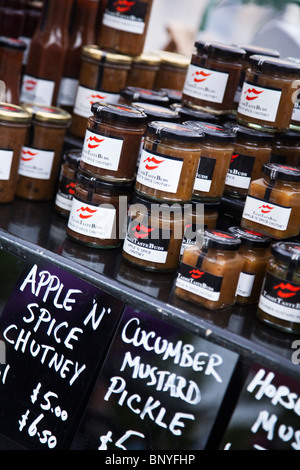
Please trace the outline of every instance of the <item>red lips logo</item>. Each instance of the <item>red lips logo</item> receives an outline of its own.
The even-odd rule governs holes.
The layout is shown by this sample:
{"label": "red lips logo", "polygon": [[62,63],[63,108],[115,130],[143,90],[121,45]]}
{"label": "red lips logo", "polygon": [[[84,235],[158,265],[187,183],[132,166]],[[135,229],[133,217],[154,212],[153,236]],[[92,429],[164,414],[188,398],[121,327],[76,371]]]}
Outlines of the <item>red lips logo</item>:
{"label": "red lips logo", "polygon": [[97,101],[101,101],[106,99],[106,95],[94,94],[96,95],[91,95],[87,97],[87,100],[89,100],[89,103],[92,104],[96,102]]}
{"label": "red lips logo", "polygon": [[212,233],[215,235],[220,236],[218,237],[230,239],[235,238],[225,233],[213,231]]}
{"label": "red lips logo", "polygon": [[24,81],[24,86],[27,91],[33,91],[37,84],[37,81],[30,79],[28,79]]}
{"label": "red lips logo", "polygon": [[281,283],[279,285],[274,287],[274,290],[278,290],[278,291],[277,295],[282,298],[285,299],[291,298],[295,296],[300,289],[300,287],[296,287],[288,283],[287,284]]}
{"label": "red lips logo", "polygon": [[[76,211],[79,212],[80,212],[79,217],[80,218],[84,220],[87,219],[91,218],[97,211],[98,210],[93,210],[87,207],[81,207],[81,208]],[[86,212],[87,212],[87,214],[83,214]]]}
{"label": "red lips logo", "polygon": [[204,272],[201,271],[197,269],[194,269],[188,273],[191,275],[191,278],[196,279],[200,279],[204,273]]}
{"label": "red lips logo", "polygon": [[[86,141],[88,144],[88,148],[91,149],[95,149],[106,139],[98,139],[98,138],[94,136],[90,136]],[[95,144],[92,144],[92,142],[95,142]]]}
{"label": "red lips logo", "polygon": [[243,93],[246,95],[246,99],[247,101],[251,101],[257,99],[259,96],[263,91],[264,90],[259,91],[254,88],[249,88]]}
{"label": "red lips logo", "polygon": [[151,232],[152,232],[156,229],[154,228],[149,228],[142,224],[143,225],[139,224],[137,226],[132,229],[132,231],[135,231],[134,236],[135,238],[139,239],[143,238],[147,238]]}
{"label": "red lips logo", "polygon": [[[154,170],[158,168],[160,164],[164,162],[164,160],[159,160],[154,157],[148,157],[142,162],[147,164],[145,166],[145,168],[148,170]],[[151,163],[155,165],[150,166]],[[149,163],[146,163],[147,161]]]}
{"label": "red lips logo", "polygon": [[239,154],[234,154],[233,156],[232,154],[231,163],[233,163],[235,159],[239,157]]}
{"label": "red lips logo", "polygon": [[135,5],[136,1],[121,0],[117,0],[113,5],[118,13],[125,13],[127,12]]}
{"label": "red lips logo", "polygon": [[[201,70],[200,72],[198,71],[197,71],[191,76],[195,77],[194,80],[195,83],[199,83],[204,81],[212,74],[210,73],[205,73],[205,72]],[[198,78],[199,76],[203,78]]]}
{"label": "red lips logo", "polygon": [[269,205],[263,205],[258,208],[261,209],[261,213],[263,214],[267,214],[271,212],[271,211],[275,208]]}
{"label": "red lips logo", "polygon": [[[27,162],[33,160],[33,159],[37,154],[38,156],[38,152],[32,152],[28,150],[27,151],[23,150],[22,151],[21,160]],[[29,155],[27,158],[26,155]]]}
{"label": "red lips logo", "polygon": [[69,194],[74,195],[75,191],[75,183],[73,182],[69,183],[71,184],[66,185],[66,190],[67,190]]}

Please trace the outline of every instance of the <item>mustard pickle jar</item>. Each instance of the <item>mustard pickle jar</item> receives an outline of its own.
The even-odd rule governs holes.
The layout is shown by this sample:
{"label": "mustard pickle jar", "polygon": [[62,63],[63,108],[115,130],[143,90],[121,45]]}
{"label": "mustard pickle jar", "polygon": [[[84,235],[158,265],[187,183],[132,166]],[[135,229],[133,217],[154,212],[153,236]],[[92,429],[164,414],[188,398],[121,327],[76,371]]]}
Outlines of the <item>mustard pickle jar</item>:
{"label": "mustard pickle jar", "polygon": [[80,162],[82,150],[80,149],[72,149],[67,151],[64,155],[63,160],[61,167],[56,196],[55,201],[55,209],[61,216],[68,217],[70,212],[73,196],[75,191],[75,187],[77,180],[77,174]]}
{"label": "mustard pickle jar", "polygon": [[233,153],[236,136],[234,132],[219,125],[206,122],[192,121],[188,121],[184,124],[198,132],[205,135],[201,145],[202,151],[195,179],[193,191],[193,198],[200,201],[207,202],[217,202],[221,200],[224,192],[226,176],[229,168]]}
{"label": "mustard pickle jar", "polygon": [[124,232],[126,227],[127,207],[132,194],[132,184],[128,183],[110,183],[85,174],[82,172],[78,172],[77,179],[67,226],[67,235],[74,241],[84,245],[96,248],[115,248],[121,245],[124,237]]}
{"label": "mustard pickle jar", "polygon": [[144,88],[128,86],[120,90],[120,94],[119,103],[124,104],[130,105],[134,102],[140,102],[158,105],[163,106],[169,107],[169,99],[166,93],[159,91]]}
{"label": "mustard pickle jar", "polygon": [[149,271],[159,271],[167,272],[176,270],[179,264],[180,250],[183,236],[184,226],[184,207],[177,203],[173,204],[164,203],[160,204],[155,203],[143,198],[135,197],[133,203],[129,208],[127,230],[124,242],[122,255],[125,260],[136,267]]}
{"label": "mustard pickle jar", "polygon": [[250,56],[250,66],[247,70],[236,115],[237,121],[250,127],[273,132],[283,132],[289,128],[294,107],[293,95],[295,92],[294,81],[299,79],[300,65],[278,58],[268,57],[257,55]]}
{"label": "mustard pickle jar", "polygon": [[146,114],[136,108],[124,105],[100,103],[94,103],[91,108],[92,115],[88,120],[86,132],[84,140],[80,165],[80,169],[84,172],[103,180],[119,182],[129,182],[135,180],[137,162],[140,150],[142,138],[144,134],[146,126]]}
{"label": "mustard pickle jar", "polygon": [[120,96],[120,90],[125,87],[132,60],[129,56],[104,51],[93,45],[82,47],[82,58],[79,76],[79,82],[76,93],[72,117],[72,123],[70,129],[71,134],[83,138],[86,130],[87,120],[91,114],[91,105],[96,102],[108,102],[112,104],[118,103]]}
{"label": "mustard pickle jar", "polygon": [[272,146],[271,163],[281,163],[296,167],[300,167],[300,133],[292,130],[289,130],[283,133],[275,133],[273,143],[272,141]]}
{"label": "mustard pickle jar", "polygon": [[155,79],[154,89],[160,90],[161,89],[171,89],[176,90],[182,92],[184,87],[186,76],[190,62],[189,58],[182,54],[166,51],[152,51],[152,55],[157,55],[160,59],[160,66]]}
{"label": "mustard pickle jar", "polygon": [[140,196],[159,201],[182,202],[188,202],[192,199],[193,187],[200,156],[203,136],[187,126],[171,122],[157,121],[148,123],[141,155],[136,179],[135,190]]}
{"label": "mustard pickle jar", "polygon": [[136,57],[132,57],[132,62],[131,67],[129,71],[127,79],[126,86],[138,87],[148,89],[154,89],[155,79],[160,66],[160,58],[150,54],[144,53]]}
{"label": "mustard pickle jar", "polygon": [[252,230],[260,232],[274,239],[281,239],[293,237],[298,235],[300,230],[300,169],[283,165],[268,163],[263,166],[263,178],[253,181],[250,185],[249,192],[245,202],[241,223],[242,227]]}
{"label": "mustard pickle jar", "polygon": [[214,310],[231,306],[235,303],[236,293],[239,278],[243,265],[243,260],[238,253],[238,249],[241,243],[239,239],[228,232],[213,230],[205,232],[203,246],[200,248],[197,244],[186,248],[183,253],[175,285],[174,294],[183,299],[210,310]]}
{"label": "mustard pickle jar", "polygon": [[241,227],[230,227],[228,231],[241,240],[241,244],[239,248],[239,255],[243,258],[244,262],[242,271],[240,275],[236,293],[236,303],[243,305],[258,303],[268,261],[271,255],[270,249],[271,239],[261,234],[261,233],[248,230]]}
{"label": "mustard pickle jar", "polygon": [[0,103],[0,127],[1,133],[0,158],[0,203],[5,203],[12,202],[15,198],[15,194],[17,185],[19,161],[22,149],[31,120],[31,115],[25,110],[23,108],[16,105],[5,103]]}
{"label": "mustard pickle jar", "polygon": [[247,195],[251,181],[262,177],[262,165],[270,162],[272,149],[273,137],[270,133],[264,132],[234,124],[227,127],[237,134],[233,153],[227,174],[225,182],[224,194],[230,196],[244,199]]}
{"label": "mustard pickle jar", "polygon": [[153,0],[136,0],[123,2],[123,0],[107,0],[106,6],[100,27],[98,42],[101,48],[132,56],[139,56],[143,52],[145,40],[152,8],[152,4]]}
{"label": "mustard pickle jar", "polygon": [[185,106],[200,109],[207,110],[216,114],[226,114],[232,112],[235,93],[238,86],[242,69],[241,61],[244,54],[244,50],[234,46],[210,42],[197,41],[195,44],[195,49],[190,62],[183,91],[182,101]]}
{"label": "mustard pickle jar", "polygon": [[263,323],[285,332],[296,334],[300,334],[300,243],[278,242],[271,246],[272,256],[268,263],[265,277],[258,305],[257,316]]}
{"label": "mustard pickle jar", "polygon": [[55,196],[60,170],[65,136],[71,120],[71,115],[67,112],[59,108],[50,106],[41,106],[33,104],[23,104],[24,108],[30,112],[32,118],[30,127],[28,130],[26,140],[21,152],[20,162],[18,172],[18,181],[16,195],[24,199],[38,201],[49,201]]}

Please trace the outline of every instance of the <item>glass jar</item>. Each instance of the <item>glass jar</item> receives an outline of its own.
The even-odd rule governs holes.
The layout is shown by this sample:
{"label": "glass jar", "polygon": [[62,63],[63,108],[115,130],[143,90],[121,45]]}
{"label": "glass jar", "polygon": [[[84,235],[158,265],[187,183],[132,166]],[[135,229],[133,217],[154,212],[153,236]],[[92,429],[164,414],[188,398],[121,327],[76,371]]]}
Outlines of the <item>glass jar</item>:
{"label": "glass jar", "polygon": [[78,172],[67,228],[67,235],[73,240],[84,245],[96,248],[115,248],[121,245],[124,235],[127,213],[128,201],[132,194],[132,184],[128,183],[116,184],[103,181],[80,172]]}
{"label": "glass jar", "polygon": [[77,174],[81,157],[82,151],[81,149],[72,149],[67,151],[64,155],[63,162],[61,168],[56,196],[55,201],[55,209],[61,216],[68,217],[71,209],[72,201],[75,190],[75,185],[77,181]]}
{"label": "glass jar", "polygon": [[289,130],[283,133],[275,133],[273,141],[272,146],[271,163],[281,163],[296,167],[300,167],[300,133],[296,131]]}
{"label": "glass jar", "polygon": [[165,93],[158,91],[143,88],[128,86],[121,90],[120,89],[120,93],[119,104],[125,104],[130,105],[134,102],[140,102],[158,105],[160,106],[164,106],[168,107],[169,103],[169,99]]}
{"label": "glass jar", "polygon": [[230,227],[228,231],[241,240],[241,244],[239,248],[239,254],[244,260],[243,268],[239,278],[236,294],[236,301],[238,304],[245,305],[253,304],[258,302],[266,270],[267,263],[271,255],[270,249],[271,239],[262,235],[258,232],[251,231],[240,227]]}
{"label": "glass jar", "polygon": [[140,195],[147,198],[159,201],[182,202],[188,202],[192,199],[193,187],[201,153],[201,145],[203,137],[200,133],[196,133],[190,128],[181,124],[159,121],[148,122],[136,180],[135,191]]}
{"label": "glass jar", "polygon": [[26,49],[26,43],[20,40],[0,36],[0,79],[5,83],[5,95],[1,97],[4,102],[16,105],[20,105],[20,89],[22,73],[22,65],[24,53]]}
{"label": "glass jar", "polygon": [[79,78],[79,82],[76,93],[70,130],[71,134],[83,138],[86,130],[87,120],[91,114],[91,105],[96,102],[107,102],[113,104],[118,103],[120,97],[119,92],[126,84],[128,74],[131,64],[131,57],[119,54],[111,53],[101,50],[96,45],[90,45],[82,48],[81,58],[82,58]]}
{"label": "glass jar", "polygon": [[148,89],[153,89],[154,87],[156,75],[160,65],[160,58],[150,54],[143,53],[142,55],[132,58],[132,62],[131,67],[129,71],[127,79],[126,86],[136,87]]}
{"label": "glass jar", "polygon": [[239,48],[244,49],[245,53],[242,58],[242,72],[241,72],[239,84],[236,91],[234,99],[234,109],[237,109],[239,102],[243,85],[245,78],[246,72],[250,65],[249,60],[252,55],[262,55],[271,57],[275,57],[279,58],[280,54],[278,51],[271,49],[254,45],[238,45]]}
{"label": "glass jar", "polygon": [[247,70],[243,87],[237,111],[236,121],[251,127],[272,132],[282,132],[289,128],[294,106],[293,97],[295,90],[293,83],[299,78],[300,65],[276,58],[271,58],[258,55],[253,55],[250,59],[251,66]]}
{"label": "glass jar", "polygon": [[157,204],[143,198],[136,197],[133,204],[129,207],[127,231],[123,247],[122,257],[131,264],[144,270],[151,271],[160,271],[167,272],[176,270],[179,264],[180,250],[184,229],[184,207],[179,204]]}
{"label": "glass jar", "polygon": [[189,58],[182,54],[175,53],[167,51],[152,51],[151,53],[158,56],[160,59],[160,66],[159,70],[156,75],[156,81],[155,79],[154,89],[173,89],[182,92],[184,85],[188,68],[190,62]]}
{"label": "glass jar", "polygon": [[224,194],[230,196],[244,199],[247,195],[251,181],[262,177],[262,165],[270,161],[273,137],[270,133],[264,132],[238,125],[224,125],[236,133],[236,140],[233,153],[227,174],[225,183]]}
{"label": "glass jar", "polygon": [[223,126],[212,124],[206,122],[192,121],[188,121],[184,124],[194,129],[197,132],[205,134],[201,145],[202,149],[201,157],[199,163],[194,184],[193,195],[194,199],[205,202],[217,202],[221,200],[224,190],[226,177],[234,149],[235,138],[235,134],[231,131]]}
{"label": "glass jar", "polygon": [[298,235],[300,230],[300,169],[277,164],[268,163],[263,166],[263,178],[253,181],[250,185],[249,191],[243,211],[241,223],[242,227],[252,230],[260,232],[274,239],[280,239],[293,237]]}
{"label": "glass jar", "polygon": [[272,257],[269,261],[267,268],[259,302],[257,313],[259,320],[268,325],[285,332],[296,334],[300,334],[300,243],[279,242],[271,246]]}
{"label": "glass jar", "polygon": [[195,47],[188,70],[184,87],[182,101],[184,105],[194,108],[208,110],[215,114],[225,114],[232,112],[235,91],[239,83],[242,68],[241,61],[244,54],[244,50],[237,47],[211,42],[196,41]]}
{"label": "glass jar", "polygon": [[204,242],[202,248],[196,245],[188,247],[184,250],[177,276],[174,293],[179,297],[185,300],[210,310],[214,310],[231,306],[235,303],[235,295],[239,278],[243,264],[243,258],[239,256],[238,251],[240,244],[240,240],[227,232],[211,230],[204,233]]}
{"label": "glass jar", "polygon": [[0,203],[8,203],[14,201],[17,184],[19,160],[22,148],[24,144],[28,127],[29,127],[31,119],[31,115],[24,109],[16,105],[5,103],[0,103],[0,125],[1,137],[0,160]]}
{"label": "glass jar", "polygon": [[103,16],[101,25],[99,25],[100,30],[98,39],[100,47],[104,49],[132,56],[139,56],[143,52],[145,40],[152,8],[152,4],[153,0],[136,0],[123,2],[123,0],[108,0]]}
{"label": "glass jar", "polygon": [[64,141],[67,129],[71,120],[71,115],[67,112],[59,108],[54,107],[40,106],[33,104],[24,104],[23,107],[30,112],[32,117],[31,126],[28,132],[21,154],[18,172],[19,174],[16,195],[24,199],[39,201],[50,201],[55,195],[60,170]]}
{"label": "glass jar", "polygon": [[103,180],[119,182],[124,181],[131,181],[135,180],[137,162],[140,150],[142,138],[144,134],[146,126],[146,115],[141,111],[135,108],[123,105],[113,105],[102,103],[93,103],[91,110],[93,115],[88,120],[87,128],[84,140],[80,165],[80,169],[84,172]]}
{"label": "glass jar", "polygon": [[[299,81],[300,80],[296,81],[293,88],[294,88],[293,100],[294,106],[290,124],[290,129],[299,132],[300,130],[300,114],[299,85]],[[288,57],[285,60],[289,61],[298,65],[300,65],[300,58]]]}

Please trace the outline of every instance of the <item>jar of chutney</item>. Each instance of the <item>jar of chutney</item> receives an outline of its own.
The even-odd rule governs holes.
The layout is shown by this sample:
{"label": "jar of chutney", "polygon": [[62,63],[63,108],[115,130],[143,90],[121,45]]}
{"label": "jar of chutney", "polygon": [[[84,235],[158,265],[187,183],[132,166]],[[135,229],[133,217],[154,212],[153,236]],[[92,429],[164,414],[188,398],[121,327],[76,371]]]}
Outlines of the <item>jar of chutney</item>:
{"label": "jar of chutney", "polygon": [[59,178],[57,191],[55,201],[55,208],[58,213],[64,217],[68,217],[70,212],[73,197],[75,190],[75,185],[77,181],[77,174],[80,162],[82,150],[80,149],[71,149],[66,151],[64,155]]}
{"label": "jar of chutney", "polygon": [[276,163],[286,164],[290,166],[300,167],[300,133],[296,131],[290,129],[282,133],[275,133],[274,138],[272,143],[272,147],[271,162]]}
{"label": "jar of chutney", "polygon": [[160,64],[160,58],[150,54],[144,53],[136,57],[132,57],[132,62],[131,67],[129,71],[127,79],[126,86],[149,89],[154,89],[154,86],[157,72],[158,72]]}
{"label": "jar of chutney", "polygon": [[176,90],[182,92],[183,90],[190,61],[189,58],[182,54],[166,51],[152,51],[151,53],[158,56],[160,59],[160,66],[155,79],[154,89],[160,90],[161,89],[171,89]]}
{"label": "jar of chutney", "polygon": [[295,243],[283,241],[273,244],[271,248],[272,256],[268,263],[264,281],[258,305],[257,316],[259,320],[268,325],[282,331],[294,334],[300,334],[300,243]]}

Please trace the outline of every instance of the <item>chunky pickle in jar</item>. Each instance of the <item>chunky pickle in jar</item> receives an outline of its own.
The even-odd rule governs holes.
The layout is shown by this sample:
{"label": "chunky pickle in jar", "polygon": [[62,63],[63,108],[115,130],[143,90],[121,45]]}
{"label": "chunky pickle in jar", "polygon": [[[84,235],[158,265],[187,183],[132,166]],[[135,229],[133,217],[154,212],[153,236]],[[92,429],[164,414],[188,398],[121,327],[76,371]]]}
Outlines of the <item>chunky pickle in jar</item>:
{"label": "chunky pickle in jar", "polygon": [[181,248],[181,255],[184,249],[188,246],[196,244],[199,233],[201,231],[204,233],[205,230],[212,230],[216,228],[218,217],[219,217],[220,203],[203,203],[199,201],[192,200],[190,204],[191,207],[190,218],[186,221],[185,226],[184,235]]}
{"label": "chunky pickle in jar", "polygon": [[123,251],[122,255],[124,259],[133,265],[142,269],[150,271],[174,271],[178,267],[184,228],[184,208],[179,204],[158,204],[137,196],[128,211],[128,222],[127,231],[123,247]]}
{"label": "chunky pickle in jar", "polygon": [[194,129],[197,132],[205,134],[201,145],[202,150],[194,184],[193,193],[193,198],[205,202],[216,202],[220,201],[223,195],[227,173],[229,168],[233,153],[235,140],[235,134],[230,130],[222,126],[205,122],[193,121],[189,121],[184,124]]}
{"label": "chunky pickle in jar", "polygon": [[241,241],[229,233],[224,231],[212,230],[204,233],[204,240],[202,248],[196,245],[188,247],[184,250],[177,276],[174,293],[179,297],[202,307],[212,310],[228,307],[235,303],[236,293],[239,278],[243,265],[243,258],[239,256],[238,251]]}
{"label": "chunky pickle in jar", "polygon": [[248,195],[245,202],[241,223],[242,227],[252,230],[260,232],[274,239],[281,239],[293,237],[298,235],[300,230],[300,169],[283,165],[268,163],[263,166],[264,177],[260,179],[253,181],[250,186]]}
{"label": "chunky pickle in jar", "polygon": [[236,302],[242,305],[257,303],[259,299],[260,294],[265,274],[267,263],[271,255],[270,249],[271,239],[262,235],[258,232],[251,231],[240,227],[230,227],[229,232],[241,240],[241,244],[239,250],[239,254],[244,260],[242,271],[240,275],[236,293]]}
{"label": "chunky pickle in jar", "polygon": [[195,132],[189,127],[174,123],[158,121],[148,123],[146,132],[137,175],[135,189],[138,194],[145,197],[159,201],[188,202],[192,199],[192,195],[194,182],[201,152],[201,144],[203,137],[200,133]]}
{"label": "chunky pickle in jar", "polygon": [[262,165],[270,162],[272,149],[273,137],[270,133],[260,131],[231,123],[224,125],[236,133],[236,140],[233,153],[227,174],[225,183],[224,194],[232,197],[243,198],[247,196],[251,181],[258,179],[262,177]]}
{"label": "chunky pickle in jar", "polygon": [[93,103],[91,110],[93,115],[89,118],[82,151],[82,155],[80,165],[81,170],[91,175],[103,180],[119,182],[129,182],[135,180],[137,162],[139,156],[142,139],[145,131],[147,118],[146,114],[136,108],[123,105],[114,105],[106,103]]}
{"label": "chunky pickle in jar", "polygon": [[272,256],[268,264],[259,302],[257,313],[258,318],[266,324],[275,328],[289,333],[300,334],[300,243],[278,242],[271,246]]}
{"label": "chunky pickle in jar", "polygon": [[67,235],[73,240],[81,244],[97,248],[115,248],[121,245],[123,237],[124,225],[126,221],[127,209],[127,205],[132,193],[132,184],[126,183],[121,184],[104,182],[94,177],[89,176],[79,171],[77,178],[67,228]]}
{"label": "chunky pickle in jar", "polygon": [[77,174],[81,157],[82,149],[70,149],[64,154],[63,161],[61,167],[56,196],[55,201],[55,209],[61,216],[68,217],[71,209],[73,196],[75,191],[75,187],[77,180]]}
{"label": "chunky pickle in jar", "polygon": [[294,107],[293,95],[295,92],[294,82],[299,79],[300,65],[296,64],[277,58],[255,55],[250,58],[250,66],[247,71],[236,115],[237,121],[250,127],[273,132],[284,132],[289,128]]}
{"label": "chunky pickle in jar", "polygon": [[271,163],[281,163],[296,167],[300,167],[300,132],[289,130],[283,133],[277,133],[274,135],[274,139],[272,143]]}

